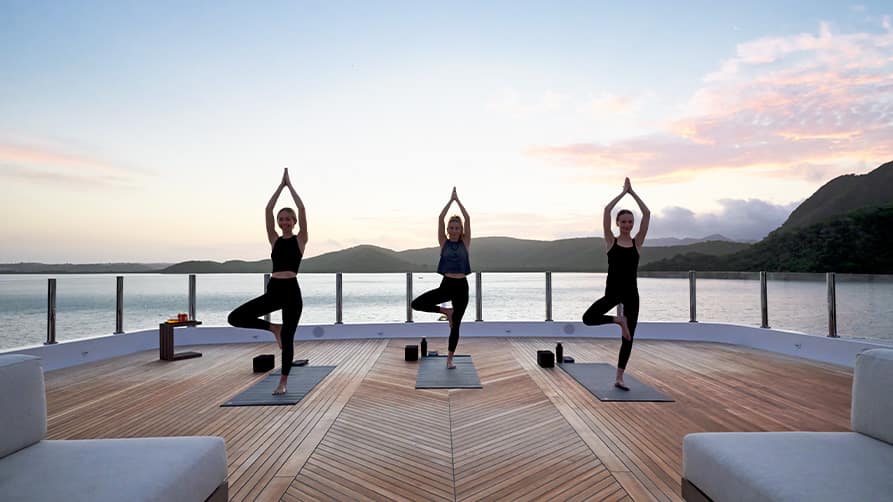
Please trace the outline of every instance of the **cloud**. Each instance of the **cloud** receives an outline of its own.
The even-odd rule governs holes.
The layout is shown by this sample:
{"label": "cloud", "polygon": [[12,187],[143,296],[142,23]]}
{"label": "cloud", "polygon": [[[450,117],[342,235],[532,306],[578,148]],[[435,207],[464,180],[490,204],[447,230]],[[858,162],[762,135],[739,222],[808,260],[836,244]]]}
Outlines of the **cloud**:
{"label": "cloud", "polygon": [[619,115],[628,117],[633,117],[655,97],[655,93],[651,91],[627,95],[604,92],[584,98],[579,96],[573,96],[550,90],[545,91],[540,95],[531,96],[523,94],[513,89],[505,89],[500,96],[487,104],[485,108],[516,118],[537,117],[546,114],[564,112],[568,111],[590,119],[609,120],[616,121]]}
{"label": "cloud", "polygon": [[540,95],[532,99],[527,98],[515,89],[508,88],[503,90],[501,95],[490,102],[486,105],[487,109],[506,114],[515,118],[528,117],[557,111],[561,109],[567,100],[566,96],[555,91],[547,90]]}
{"label": "cloud", "polygon": [[618,95],[610,93],[603,93],[590,99],[587,107],[597,116],[603,116],[614,117],[618,114],[636,114],[643,108],[647,100],[654,98],[654,92],[648,92],[638,95]]}
{"label": "cloud", "polygon": [[135,177],[147,174],[139,170],[98,159],[90,155],[71,151],[67,148],[54,145],[26,145],[0,142],[0,178],[13,179],[44,184],[59,184],[87,186],[104,185],[129,186],[134,183]]}
{"label": "cloud", "polygon": [[829,24],[821,23],[818,32],[781,37],[766,37],[739,44],[734,56],[720,63],[718,69],[704,77],[703,86],[679,107],[681,116],[652,133],[605,144],[581,143],[533,146],[526,151],[529,155],[554,159],[565,165],[622,171],[640,179],[687,179],[707,170],[740,170],[774,176],[814,179],[817,175],[809,166],[823,166],[822,174],[831,168],[837,173],[858,162],[877,165],[893,158],[893,85],[893,32],[835,34]]}
{"label": "cloud", "polygon": [[682,207],[669,207],[652,216],[649,235],[653,237],[702,237],[714,234],[720,234],[736,240],[760,240],[783,223],[800,202],[778,205],[757,199],[723,199],[719,201],[722,208],[716,213],[696,214],[690,210]]}

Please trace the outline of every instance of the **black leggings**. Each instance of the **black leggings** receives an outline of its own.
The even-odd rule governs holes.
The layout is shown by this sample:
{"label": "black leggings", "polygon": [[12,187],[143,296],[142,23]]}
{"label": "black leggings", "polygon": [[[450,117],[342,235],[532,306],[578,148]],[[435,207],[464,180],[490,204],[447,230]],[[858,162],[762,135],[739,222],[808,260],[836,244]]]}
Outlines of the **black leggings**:
{"label": "black leggings", "polygon": [[267,291],[261,296],[251,300],[238,307],[229,314],[228,321],[233,327],[269,330],[270,323],[258,317],[282,309],[282,327],[281,331],[282,353],[282,375],[289,375],[292,361],[294,356],[294,337],[302,312],[303,305],[301,293],[297,278],[285,279],[271,278],[268,284]]}
{"label": "black leggings", "polygon": [[639,312],[639,298],[638,291],[624,293],[606,292],[605,296],[593,303],[585,312],[582,319],[584,324],[589,326],[613,323],[613,317],[605,315],[610,309],[619,304],[623,304],[623,314],[626,318],[630,334],[630,340],[623,338],[619,355],[618,368],[625,369],[630,356]]}
{"label": "black leggings", "polygon": [[438,288],[427,292],[414,299],[411,306],[414,310],[436,313],[440,312],[438,305],[447,301],[452,301],[453,314],[448,345],[449,352],[455,352],[458,343],[460,324],[468,303],[469,298],[468,294],[469,286],[466,278],[457,279],[444,276]]}

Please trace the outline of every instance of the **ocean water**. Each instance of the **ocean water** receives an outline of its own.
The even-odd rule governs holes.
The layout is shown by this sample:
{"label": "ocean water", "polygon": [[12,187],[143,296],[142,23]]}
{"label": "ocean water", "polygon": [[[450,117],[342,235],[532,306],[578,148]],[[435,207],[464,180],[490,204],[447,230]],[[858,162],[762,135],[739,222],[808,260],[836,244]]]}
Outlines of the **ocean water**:
{"label": "ocean water", "polygon": [[[57,287],[56,337],[59,341],[112,333],[115,327],[116,276],[111,274],[56,275]],[[840,336],[893,342],[893,280],[886,276],[837,276],[837,323]],[[40,344],[47,338],[47,275],[0,275],[0,349]],[[805,275],[768,281],[769,326],[823,336],[828,332],[826,285],[821,275]],[[124,331],[154,328],[166,319],[188,309],[188,275],[130,274],[124,276]],[[343,323],[404,322],[406,318],[406,274],[343,274]],[[482,311],[484,321],[545,320],[545,273],[483,273],[482,278]],[[750,278],[697,278],[697,320],[704,322],[720,322],[760,326],[760,291],[756,273]],[[263,292],[263,274],[198,274],[197,283],[196,317],[206,325],[225,325],[229,311]],[[640,321],[689,321],[689,287],[687,278],[661,278],[639,277]],[[605,273],[552,273],[553,319],[557,321],[579,320],[588,306],[604,292]],[[299,280],[304,302],[301,324],[328,324],[335,322],[335,274],[301,274]],[[437,286],[441,276],[431,273],[413,275],[413,297]],[[474,321],[476,286],[473,275],[470,281],[470,303],[464,319]],[[435,320],[437,315],[413,311],[415,321]],[[276,312],[271,318],[276,322],[281,318]]]}

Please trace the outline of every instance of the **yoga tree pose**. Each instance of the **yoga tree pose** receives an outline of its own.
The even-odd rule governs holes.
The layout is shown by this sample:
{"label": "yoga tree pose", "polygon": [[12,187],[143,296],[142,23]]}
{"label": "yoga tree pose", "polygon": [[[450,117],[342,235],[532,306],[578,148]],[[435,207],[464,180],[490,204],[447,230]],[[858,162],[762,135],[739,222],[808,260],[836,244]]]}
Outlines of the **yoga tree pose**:
{"label": "yoga tree pose", "polygon": [[[271,248],[272,274],[266,292],[262,295],[249,301],[233,310],[228,317],[228,322],[235,327],[267,330],[272,332],[282,352],[282,366],[280,380],[272,395],[287,393],[287,382],[294,355],[294,337],[302,313],[303,303],[297,275],[308,237],[305,209],[302,201],[291,184],[286,167],[280,184],[269,201],[265,209],[266,231]],[[276,215],[276,220],[282,232],[281,237],[275,230],[273,209],[282,191],[287,186],[297,207],[297,215],[292,208],[282,208]],[[258,318],[276,310],[282,310],[282,324],[274,324]],[[294,233],[296,223],[299,231]]]}
{"label": "yoga tree pose", "polygon": [[[453,359],[460,335],[460,325],[468,303],[468,282],[466,277],[471,271],[469,259],[469,250],[471,242],[470,217],[464,206],[458,197],[454,186],[450,199],[439,215],[437,235],[441,251],[437,272],[443,276],[440,286],[436,289],[427,292],[414,299],[411,305],[414,310],[444,314],[449,322],[450,332],[446,364],[449,369],[454,369]],[[453,201],[457,204],[462,214],[462,219],[457,215],[451,216],[445,230],[444,220]],[[452,301],[452,308],[439,307],[446,301]]]}
{"label": "yoga tree pose", "polygon": [[[603,225],[604,235],[608,259],[608,271],[604,296],[593,303],[583,315],[583,323],[590,326],[615,323],[621,327],[622,339],[617,368],[615,386],[623,390],[629,390],[622,379],[632,348],[639,311],[639,296],[637,286],[637,270],[641,248],[645,239],[650,223],[650,211],[631,186],[630,180],[626,177],[622,192],[604,208]],[[620,231],[619,236],[615,236],[611,227],[611,213],[617,202],[627,194],[631,195],[637,203],[642,214],[642,220],[637,234],[633,238],[631,234],[634,224],[634,217],[631,211],[623,209],[617,213],[616,223]],[[605,314],[614,306],[618,306],[617,315],[612,317]]]}

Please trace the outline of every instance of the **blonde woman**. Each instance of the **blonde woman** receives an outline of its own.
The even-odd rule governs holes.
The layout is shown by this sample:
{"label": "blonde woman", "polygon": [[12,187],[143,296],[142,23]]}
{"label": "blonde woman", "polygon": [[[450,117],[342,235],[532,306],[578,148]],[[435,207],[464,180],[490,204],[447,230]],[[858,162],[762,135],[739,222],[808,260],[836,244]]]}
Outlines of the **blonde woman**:
{"label": "blonde woman", "polygon": [[[437,235],[441,251],[437,272],[443,276],[440,286],[417,297],[411,305],[414,310],[442,314],[447,317],[450,327],[446,365],[448,369],[454,369],[453,359],[460,335],[460,325],[468,303],[468,294],[469,288],[466,276],[471,273],[469,250],[471,242],[470,217],[460,200],[454,187],[450,199],[439,215]],[[448,211],[454,201],[462,213],[462,219],[457,215],[451,216],[445,229],[444,220]],[[450,300],[453,308],[445,308],[438,305]]]}
{"label": "blonde woman", "polygon": [[[266,229],[271,250],[272,266],[272,274],[266,291],[262,296],[255,298],[236,308],[228,317],[228,322],[235,327],[267,330],[272,332],[282,352],[282,366],[279,384],[273,392],[273,396],[287,393],[287,382],[294,356],[294,337],[302,313],[303,303],[297,276],[300,264],[308,239],[305,209],[302,201],[291,184],[286,167],[280,184],[267,204],[265,211]],[[287,186],[297,207],[297,214],[292,208],[283,208],[276,214],[276,220],[282,232],[281,236],[275,231],[273,209],[282,191]],[[276,310],[282,310],[282,324],[273,324],[259,318]],[[296,223],[299,231],[294,232]]]}

